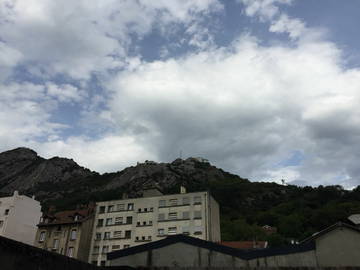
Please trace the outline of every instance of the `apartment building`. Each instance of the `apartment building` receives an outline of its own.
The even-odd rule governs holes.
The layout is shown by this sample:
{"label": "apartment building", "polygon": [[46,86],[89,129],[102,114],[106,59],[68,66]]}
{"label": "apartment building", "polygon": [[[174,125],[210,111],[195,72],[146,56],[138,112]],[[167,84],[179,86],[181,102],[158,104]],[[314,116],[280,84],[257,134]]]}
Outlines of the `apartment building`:
{"label": "apartment building", "polygon": [[101,202],[96,202],[96,210],[91,249],[89,256],[89,262],[98,265],[107,265],[106,260],[106,254],[113,251],[127,248],[162,239],[169,235],[182,234],[188,235],[205,240],[216,242],[220,242],[220,227],[219,208],[218,204],[211,196],[208,192],[202,192],[186,193],[183,187],[181,194],[164,195],[156,189],[145,190],[142,198],[127,199]]}
{"label": "apartment building", "polygon": [[90,205],[85,207],[79,207],[75,210],[63,211],[54,213],[53,210],[42,217],[39,224],[34,245],[39,248],[54,252],[87,262],[91,241],[94,218],[94,205]]}
{"label": "apartment building", "polygon": [[16,190],[12,196],[0,198],[0,236],[2,236],[18,241],[28,244],[33,245],[34,240],[37,229],[36,225],[42,215],[40,202],[35,200],[34,196],[31,198],[24,195],[20,195]]}

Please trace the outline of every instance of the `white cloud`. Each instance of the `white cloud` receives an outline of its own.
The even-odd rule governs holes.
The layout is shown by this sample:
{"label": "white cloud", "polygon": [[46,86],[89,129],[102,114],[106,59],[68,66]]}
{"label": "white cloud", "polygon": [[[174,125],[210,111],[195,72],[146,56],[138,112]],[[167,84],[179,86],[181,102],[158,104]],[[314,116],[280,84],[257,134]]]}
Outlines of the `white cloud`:
{"label": "white cloud", "polygon": [[272,23],[269,29],[270,32],[283,33],[288,33],[290,38],[293,39],[299,38],[305,32],[306,28],[305,24],[301,20],[292,18],[291,20],[287,15],[283,14],[277,19],[277,20]]}
{"label": "white cloud", "polygon": [[113,171],[122,170],[125,166],[134,165],[139,161],[143,162],[145,160],[153,160],[154,156],[145,148],[136,142],[134,138],[127,136],[106,135],[99,139],[95,140],[84,137],[71,137],[66,140],[58,140],[58,139],[41,144],[35,141],[29,142],[29,145],[36,149],[42,155],[49,158],[55,156],[60,156],[68,158],[72,158],[81,165],[103,173]]}
{"label": "white cloud", "polygon": [[75,1],[65,0],[61,1],[45,0],[20,0],[16,1],[0,0],[0,35],[12,52],[17,52],[23,56],[23,63],[30,66],[34,74],[45,73],[52,75],[59,73],[67,74],[76,79],[88,79],[92,72],[105,72],[109,69],[122,67],[127,56],[127,51],[131,43],[131,34],[141,38],[155,26],[164,28],[168,25],[179,23],[188,24],[200,15],[219,10],[222,6],[215,0],[193,1],[188,0],[164,1],[134,1],[130,0],[124,1],[111,0],[93,1]]}
{"label": "white cloud", "polygon": [[69,84],[57,85],[53,83],[47,83],[47,96],[55,98],[61,102],[69,102],[73,101],[78,102],[82,100],[83,100],[87,93]]}
{"label": "white cloud", "polygon": [[[202,155],[219,165],[251,179],[269,179],[274,176],[279,177],[283,174],[287,181],[303,179],[314,179],[312,185],[324,182],[332,183],[346,178],[345,185],[354,180],[356,175],[352,172],[357,168],[351,160],[359,160],[357,148],[354,144],[359,133],[359,105],[360,70],[344,70],[341,65],[341,53],[333,43],[318,40],[302,42],[293,48],[279,46],[261,47],[252,37],[243,37],[230,48],[191,54],[184,58],[140,64],[135,71],[120,74],[108,87],[115,91],[110,107],[114,121],[123,124],[122,128],[148,145],[152,145],[161,160],[170,160],[176,157],[180,149],[187,155]],[[276,169],[274,166],[280,162],[285,154],[291,153],[294,149],[298,149],[306,155],[307,161],[297,167]]]}

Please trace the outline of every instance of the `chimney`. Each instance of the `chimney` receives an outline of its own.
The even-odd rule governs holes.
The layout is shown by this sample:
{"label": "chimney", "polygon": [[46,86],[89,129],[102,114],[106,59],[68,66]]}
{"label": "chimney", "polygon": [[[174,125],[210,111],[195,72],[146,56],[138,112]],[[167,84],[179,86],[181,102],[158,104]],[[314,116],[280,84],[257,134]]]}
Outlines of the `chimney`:
{"label": "chimney", "polygon": [[186,188],[184,186],[180,186],[180,194],[185,194],[186,192]]}

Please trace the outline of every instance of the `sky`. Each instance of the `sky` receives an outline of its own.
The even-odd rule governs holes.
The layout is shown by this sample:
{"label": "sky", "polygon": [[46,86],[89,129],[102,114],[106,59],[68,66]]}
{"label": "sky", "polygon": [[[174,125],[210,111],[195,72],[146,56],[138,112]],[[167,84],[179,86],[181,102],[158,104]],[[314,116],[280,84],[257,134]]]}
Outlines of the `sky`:
{"label": "sky", "polygon": [[358,32],[360,24],[360,1],[355,0],[132,0],[0,0],[0,152],[22,146],[31,148],[46,158],[57,156],[72,158],[80,165],[99,172],[113,172],[146,160],[170,162],[179,157],[205,157],[214,165],[253,181],[272,181],[300,185],[341,185],[347,189],[360,185],[360,40]]}

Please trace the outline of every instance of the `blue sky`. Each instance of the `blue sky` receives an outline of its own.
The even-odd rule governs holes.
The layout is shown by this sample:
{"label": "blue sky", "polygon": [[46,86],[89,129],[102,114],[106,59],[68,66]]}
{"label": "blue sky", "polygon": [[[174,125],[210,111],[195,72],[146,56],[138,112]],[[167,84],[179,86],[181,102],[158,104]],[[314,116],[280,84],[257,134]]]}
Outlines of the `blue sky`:
{"label": "blue sky", "polygon": [[347,188],[358,186],[360,169],[356,161],[360,159],[358,142],[360,137],[360,62],[358,30],[360,2],[356,0],[339,1],[335,0],[198,0],[129,0],[125,1],[107,0],[98,1],[0,0],[0,152],[21,146],[30,147],[44,157],[61,156],[72,158],[81,165],[100,172],[118,171],[143,159],[169,163],[183,153],[183,157],[200,156],[207,158],[216,166],[256,181],[282,181],[301,185],[340,184]]}

